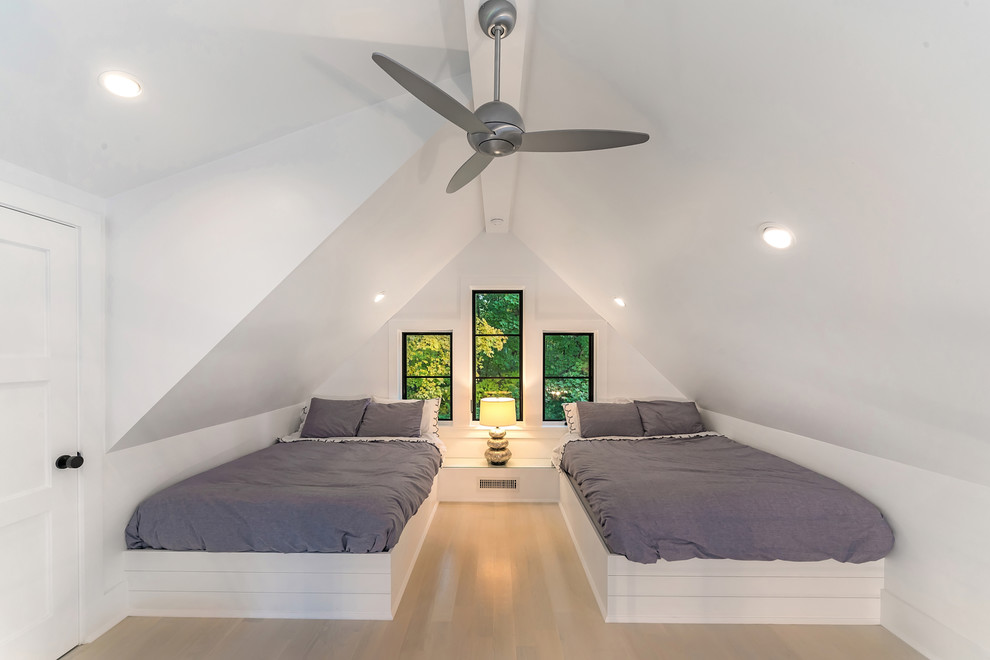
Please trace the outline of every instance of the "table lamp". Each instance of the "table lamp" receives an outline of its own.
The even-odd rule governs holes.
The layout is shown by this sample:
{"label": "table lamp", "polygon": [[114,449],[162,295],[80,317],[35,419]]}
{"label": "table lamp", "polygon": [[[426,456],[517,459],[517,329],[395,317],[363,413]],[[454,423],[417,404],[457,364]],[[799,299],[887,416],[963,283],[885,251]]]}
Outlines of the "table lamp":
{"label": "table lamp", "polygon": [[507,447],[509,442],[505,439],[506,431],[502,427],[516,424],[516,413],[515,402],[514,398],[493,397],[481,398],[480,405],[479,423],[483,426],[493,427],[489,432],[488,448],[485,452],[485,457],[491,465],[504,465],[512,455]]}

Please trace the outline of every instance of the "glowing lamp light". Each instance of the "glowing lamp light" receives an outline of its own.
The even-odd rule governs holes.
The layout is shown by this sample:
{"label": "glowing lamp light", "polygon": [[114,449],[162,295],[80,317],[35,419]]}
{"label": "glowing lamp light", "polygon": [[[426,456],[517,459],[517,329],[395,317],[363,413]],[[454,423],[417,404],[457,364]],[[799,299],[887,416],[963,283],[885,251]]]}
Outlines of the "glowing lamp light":
{"label": "glowing lamp light", "polygon": [[374,300],[375,304],[380,302],[386,297],[384,292],[379,292],[379,293],[375,295]]}
{"label": "glowing lamp light", "polygon": [[615,297],[613,300],[615,304],[621,307],[625,307],[627,305],[626,304],[623,298],[619,297]]}

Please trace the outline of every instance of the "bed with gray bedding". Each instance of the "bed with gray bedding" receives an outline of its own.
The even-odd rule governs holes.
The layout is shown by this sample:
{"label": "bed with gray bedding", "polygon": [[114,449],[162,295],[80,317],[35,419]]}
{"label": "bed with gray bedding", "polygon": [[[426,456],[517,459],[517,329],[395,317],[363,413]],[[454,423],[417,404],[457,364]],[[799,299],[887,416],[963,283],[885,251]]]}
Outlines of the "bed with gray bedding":
{"label": "bed with gray bedding", "polygon": [[405,525],[429,494],[442,459],[437,446],[428,442],[393,439],[387,442],[363,438],[359,441],[302,441],[276,444],[187,479],[157,493],[139,505],[125,529],[128,549],[196,550],[213,552],[340,553],[368,553],[389,551],[396,544]]}
{"label": "bed with gray bedding", "polygon": [[841,562],[862,563],[883,558],[892,548],[894,535],[880,512],[873,504],[841,484],[798,465],[718,435],[706,434],[694,437],[653,437],[618,439],[574,438],[563,446],[560,467],[577,487],[610,550],[638,563],[706,558],[806,561],[833,559]]}

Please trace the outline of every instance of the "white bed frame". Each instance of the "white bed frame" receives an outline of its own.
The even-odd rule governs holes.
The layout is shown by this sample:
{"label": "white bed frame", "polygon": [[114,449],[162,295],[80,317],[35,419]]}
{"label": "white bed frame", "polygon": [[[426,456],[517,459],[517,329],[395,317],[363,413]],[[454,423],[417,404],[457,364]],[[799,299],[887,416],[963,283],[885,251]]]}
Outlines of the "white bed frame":
{"label": "white bed frame", "polygon": [[720,559],[694,559],[672,562],[661,560],[654,564],[640,564],[610,553],[568,477],[560,472],[560,507],[605,622],[717,623],[880,624],[880,593],[883,587],[883,560],[862,564],[848,564],[831,560],[815,562],[747,561]]}
{"label": "white bed frame", "polygon": [[430,494],[404,528],[399,541],[390,552],[362,554],[338,553],[217,553],[193,551],[129,550],[125,552],[125,570],[129,595],[128,614],[135,616],[289,618],[392,620],[434,516],[438,503],[436,478]]}

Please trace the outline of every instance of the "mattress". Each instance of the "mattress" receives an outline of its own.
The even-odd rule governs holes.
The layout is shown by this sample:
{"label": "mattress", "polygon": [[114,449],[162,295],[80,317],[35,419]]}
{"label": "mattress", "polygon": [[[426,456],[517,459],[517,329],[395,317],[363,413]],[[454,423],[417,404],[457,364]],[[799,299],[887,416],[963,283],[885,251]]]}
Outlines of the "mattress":
{"label": "mattress", "polygon": [[194,476],[156,493],[138,506],[125,529],[126,542],[129,549],[193,550],[214,552],[343,553],[365,553],[389,551],[397,543],[403,528],[430,492],[442,458],[436,446],[427,442],[399,441],[362,441],[346,442],[307,441],[277,444]]}
{"label": "mattress", "polygon": [[611,551],[639,563],[705,558],[760,560],[867,562],[883,558],[893,547],[893,533],[877,507],[842,484],[783,459],[717,435],[686,438],[581,439],[564,444],[560,465],[578,488]]}

